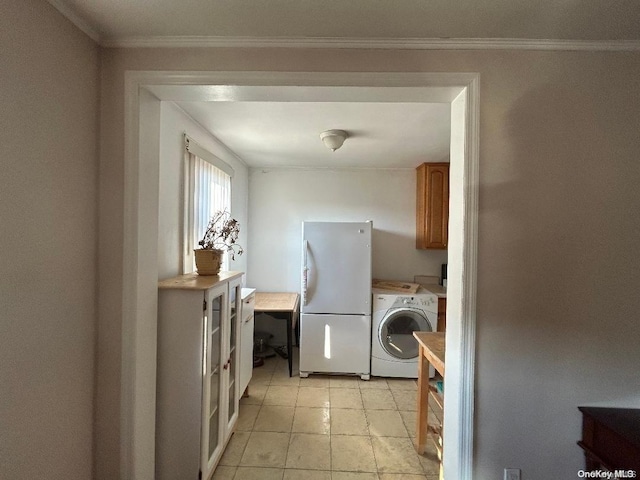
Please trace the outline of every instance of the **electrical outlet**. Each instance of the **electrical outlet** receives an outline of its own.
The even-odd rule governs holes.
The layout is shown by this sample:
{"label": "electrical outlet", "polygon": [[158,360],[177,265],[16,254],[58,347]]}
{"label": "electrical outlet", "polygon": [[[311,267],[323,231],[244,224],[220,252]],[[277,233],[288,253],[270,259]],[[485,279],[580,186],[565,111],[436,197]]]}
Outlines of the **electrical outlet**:
{"label": "electrical outlet", "polygon": [[504,471],[504,475],[503,479],[506,480],[521,480],[520,471],[520,469],[510,468],[505,468]]}

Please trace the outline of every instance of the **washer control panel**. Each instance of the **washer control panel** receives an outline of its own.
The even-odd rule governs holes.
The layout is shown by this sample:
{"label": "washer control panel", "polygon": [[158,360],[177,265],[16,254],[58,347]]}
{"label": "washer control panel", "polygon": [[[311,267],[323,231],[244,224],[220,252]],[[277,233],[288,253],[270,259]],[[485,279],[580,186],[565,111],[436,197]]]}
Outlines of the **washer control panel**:
{"label": "washer control panel", "polygon": [[386,310],[390,308],[405,308],[420,309],[426,311],[437,313],[438,299],[437,295],[425,289],[420,289],[417,293],[411,294],[395,292],[388,290],[372,288],[373,306],[373,312],[377,311]]}
{"label": "washer control panel", "polygon": [[429,311],[437,311],[437,305],[438,303],[437,296],[432,294],[419,294],[421,295],[409,296],[398,296],[392,306],[393,307],[400,307],[417,308]]}

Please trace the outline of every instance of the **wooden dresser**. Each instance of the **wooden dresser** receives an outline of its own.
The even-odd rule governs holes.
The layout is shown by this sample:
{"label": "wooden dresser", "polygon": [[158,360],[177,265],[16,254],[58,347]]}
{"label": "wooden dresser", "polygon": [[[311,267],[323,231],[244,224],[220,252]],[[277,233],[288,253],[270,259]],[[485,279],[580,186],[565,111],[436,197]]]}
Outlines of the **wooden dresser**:
{"label": "wooden dresser", "polygon": [[636,475],[640,475],[640,409],[588,407],[578,407],[583,416],[582,440],[577,443],[584,451],[587,471],[606,469],[614,473],[619,470],[634,471]]}

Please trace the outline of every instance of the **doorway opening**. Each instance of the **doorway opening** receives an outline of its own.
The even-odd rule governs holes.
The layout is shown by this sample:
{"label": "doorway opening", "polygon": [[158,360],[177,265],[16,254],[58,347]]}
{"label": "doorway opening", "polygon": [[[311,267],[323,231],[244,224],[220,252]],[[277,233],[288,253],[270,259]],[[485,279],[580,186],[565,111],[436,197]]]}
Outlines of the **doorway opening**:
{"label": "doorway opening", "polygon": [[157,244],[160,102],[165,101],[187,101],[237,100],[268,87],[297,87],[303,96],[315,89],[349,87],[375,90],[387,102],[399,97],[413,96],[425,102],[446,100],[451,104],[450,204],[446,358],[446,383],[443,462],[446,479],[470,479],[472,471],[476,272],[477,263],[479,75],[455,73],[318,73],[284,72],[127,72],[125,79],[124,270],[122,346],[121,438],[121,470],[125,479],[153,478],[154,472],[157,293],[157,250],[148,246]]}

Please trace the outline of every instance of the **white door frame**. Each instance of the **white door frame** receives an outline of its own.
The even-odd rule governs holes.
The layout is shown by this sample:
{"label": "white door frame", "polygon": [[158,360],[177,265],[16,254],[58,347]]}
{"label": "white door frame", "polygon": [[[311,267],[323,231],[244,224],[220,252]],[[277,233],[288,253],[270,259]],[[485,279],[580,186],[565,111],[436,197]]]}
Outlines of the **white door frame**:
{"label": "white door frame", "polygon": [[452,102],[450,213],[446,356],[446,383],[444,435],[444,469],[447,480],[470,480],[472,476],[474,405],[474,384],[476,303],[479,141],[479,73],[385,73],[263,72],[170,72],[129,71],[125,73],[124,241],[124,251],[121,386],[121,479],[144,480],[154,477],[156,338],[157,312],[157,253],[158,179],[159,163],[157,146],[147,148],[158,140],[160,120],[160,101],[172,98],[158,98],[147,92],[147,87],[227,85],[250,86],[311,86],[408,87],[431,89],[438,87],[459,87],[459,94]]}

